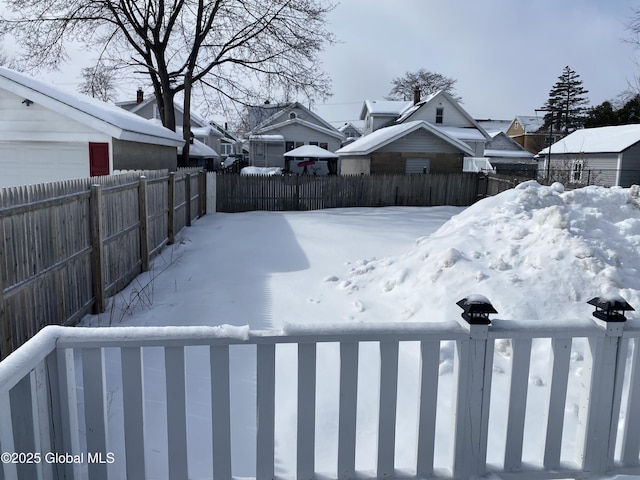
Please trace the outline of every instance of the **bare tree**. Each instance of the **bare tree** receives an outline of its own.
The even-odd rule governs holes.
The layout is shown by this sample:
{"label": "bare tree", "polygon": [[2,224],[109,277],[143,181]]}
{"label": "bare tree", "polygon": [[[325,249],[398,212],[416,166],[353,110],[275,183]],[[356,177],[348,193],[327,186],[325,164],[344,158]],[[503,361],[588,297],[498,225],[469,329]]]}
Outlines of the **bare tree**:
{"label": "bare tree", "polygon": [[183,131],[186,142],[182,157],[188,160],[191,102],[194,86],[208,101],[252,103],[258,98],[298,95],[325,98],[330,94],[330,80],[319,69],[318,55],[326,44],[335,40],[326,27],[326,16],[334,7],[326,0],[143,0],[5,0],[8,10],[0,19],[0,35],[11,34],[23,48],[22,59],[30,65],[57,68],[69,59],[66,50],[69,42],[82,42],[89,50],[99,50],[101,55],[148,78],[153,88],[163,125],[174,130],[176,126],[174,100],[179,93],[184,103]]}
{"label": "bare tree", "polygon": [[115,69],[102,63],[98,63],[93,67],[82,68],[83,83],[78,88],[79,92],[99,99],[106,102],[114,99],[115,93]]}
{"label": "bare tree", "polygon": [[404,76],[393,79],[392,83],[393,87],[387,98],[391,100],[413,100],[414,90],[419,89],[422,97],[436,93],[442,89],[454,97],[457,101],[461,101],[461,97],[456,95],[454,87],[457,80],[438,73],[431,72],[424,69],[421,69],[415,72],[406,72]]}

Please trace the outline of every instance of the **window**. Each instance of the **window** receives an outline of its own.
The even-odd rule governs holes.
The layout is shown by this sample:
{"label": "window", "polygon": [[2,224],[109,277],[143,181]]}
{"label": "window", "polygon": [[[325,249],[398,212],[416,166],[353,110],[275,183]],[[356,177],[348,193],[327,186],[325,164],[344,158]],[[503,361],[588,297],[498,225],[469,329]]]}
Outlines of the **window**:
{"label": "window", "polygon": [[318,142],[312,141],[313,142],[309,142],[309,145],[318,146]]}
{"label": "window", "polygon": [[320,142],[319,145],[319,147],[323,149],[328,150],[328,143],[322,142]]}
{"label": "window", "polygon": [[571,173],[571,179],[572,183],[582,183],[582,179],[584,167],[584,161],[582,160],[577,160],[573,162]]}
{"label": "window", "polygon": [[295,146],[294,142],[288,141],[286,142],[285,143],[285,151],[287,151],[287,152],[292,150],[296,147]]}
{"label": "window", "polygon": [[443,122],[443,115],[444,109],[443,107],[440,107],[436,108],[436,124],[442,124]]}
{"label": "window", "polygon": [[295,148],[296,148],[300,147],[304,145],[304,142],[295,142]]}

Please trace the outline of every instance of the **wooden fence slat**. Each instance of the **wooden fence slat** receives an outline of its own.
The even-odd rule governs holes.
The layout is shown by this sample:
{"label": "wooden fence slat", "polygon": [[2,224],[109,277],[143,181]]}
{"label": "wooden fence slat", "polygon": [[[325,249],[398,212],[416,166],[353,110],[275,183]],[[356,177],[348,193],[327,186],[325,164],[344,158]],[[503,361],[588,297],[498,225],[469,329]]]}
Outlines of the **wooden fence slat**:
{"label": "wooden fence slat", "polygon": [[145,176],[141,176],[139,180],[139,196],[138,200],[139,206],[139,217],[140,225],[139,229],[140,243],[140,252],[142,263],[142,271],[145,272],[149,270],[149,265],[150,261],[149,254],[149,239],[148,216],[148,203],[147,205],[148,193],[147,180]]}
{"label": "wooden fence slat", "polygon": [[105,311],[105,280],[103,271],[104,259],[102,224],[102,194],[100,185],[91,185],[90,213],[91,231],[92,259],[92,277],[94,304],[93,313],[101,313]]}

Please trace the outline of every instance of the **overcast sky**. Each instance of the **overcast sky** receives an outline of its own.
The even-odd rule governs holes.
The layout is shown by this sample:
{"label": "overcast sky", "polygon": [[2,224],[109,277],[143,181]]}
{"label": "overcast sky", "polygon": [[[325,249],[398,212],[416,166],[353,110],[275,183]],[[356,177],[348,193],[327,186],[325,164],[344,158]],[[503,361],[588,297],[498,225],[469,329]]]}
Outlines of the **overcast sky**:
{"label": "overcast sky", "polygon": [[[321,67],[331,76],[334,95],[324,105],[316,104],[313,109],[329,121],[357,120],[365,99],[383,99],[390,91],[393,78],[421,68],[457,79],[456,91],[462,98],[464,107],[474,118],[512,119],[517,115],[533,115],[547,100],[549,91],[567,64],[583,79],[591,105],[597,105],[629,88],[640,73],[640,51],[625,41],[630,35],[625,26],[631,19],[634,8],[640,8],[639,0],[343,0],[329,16],[329,28],[341,42],[326,49]],[[56,73],[39,72],[37,76],[74,91],[80,82],[79,65],[72,65]],[[84,55],[76,50],[75,54],[79,59]]]}
{"label": "overcast sky", "polygon": [[342,42],[325,50],[323,67],[333,80],[333,97],[324,105],[316,105],[316,111],[330,121],[357,119],[364,99],[382,99],[390,92],[392,79],[422,68],[457,79],[456,92],[463,98],[463,107],[476,118],[511,119],[517,115],[536,115],[534,110],[544,104],[551,88],[567,65],[580,75],[592,106],[613,98],[634,83],[634,77],[640,73],[640,52],[624,41],[630,34],[624,27],[631,19],[634,8],[640,8],[639,0],[393,0],[343,0],[330,15],[330,28]]}

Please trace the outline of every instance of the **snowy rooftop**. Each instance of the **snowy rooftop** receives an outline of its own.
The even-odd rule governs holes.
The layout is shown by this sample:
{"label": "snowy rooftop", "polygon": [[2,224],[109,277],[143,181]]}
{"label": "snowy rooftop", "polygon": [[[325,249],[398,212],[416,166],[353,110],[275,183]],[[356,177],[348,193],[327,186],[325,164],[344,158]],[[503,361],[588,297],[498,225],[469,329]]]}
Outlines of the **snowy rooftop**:
{"label": "snowy rooftop", "polygon": [[364,119],[366,111],[374,115],[400,115],[404,110],[413,105],[413,102],[409,101],[378,100],[365,100],[362,110],[361,119]]}
{"label": "snowy rooftop", "polygon": [[[640,141],[640,124],[627,125],[603,127],[578,130],[552,145],[551,150],[551,154],[574,153],[619,153]],[[540,152],[541,155],[548,154],[549,146]]]}
{"label": "snowy rooftop", "polygon": [[424,121],[413,121],[382,128],[370,134],[360,138],[336,151],[339,154],[349,154],[366,155],[408,134],[421,129],[431,133],[458,148],[469,155],[474,155],[469,146],[452,136],[443,129],[437,128]]}
{"label": "snowy rooftop", "polygon": [[292,157],[315,158],[337,158],[338,156],[334,153],[315,145],[304,145],[287,152],[283,155],[286,157]]}
{"label": "snowy rooftop", "polygon": [[130,140],[174,146],[182,145],[183,139],[179,134],[164,127],[118,107],[78,93],[72,93],[64,91],[52,85],[0,66],[0,87],[41,104],[45,107],[80,121],[84,121],[97,130],[102,131],[122,140]]}

